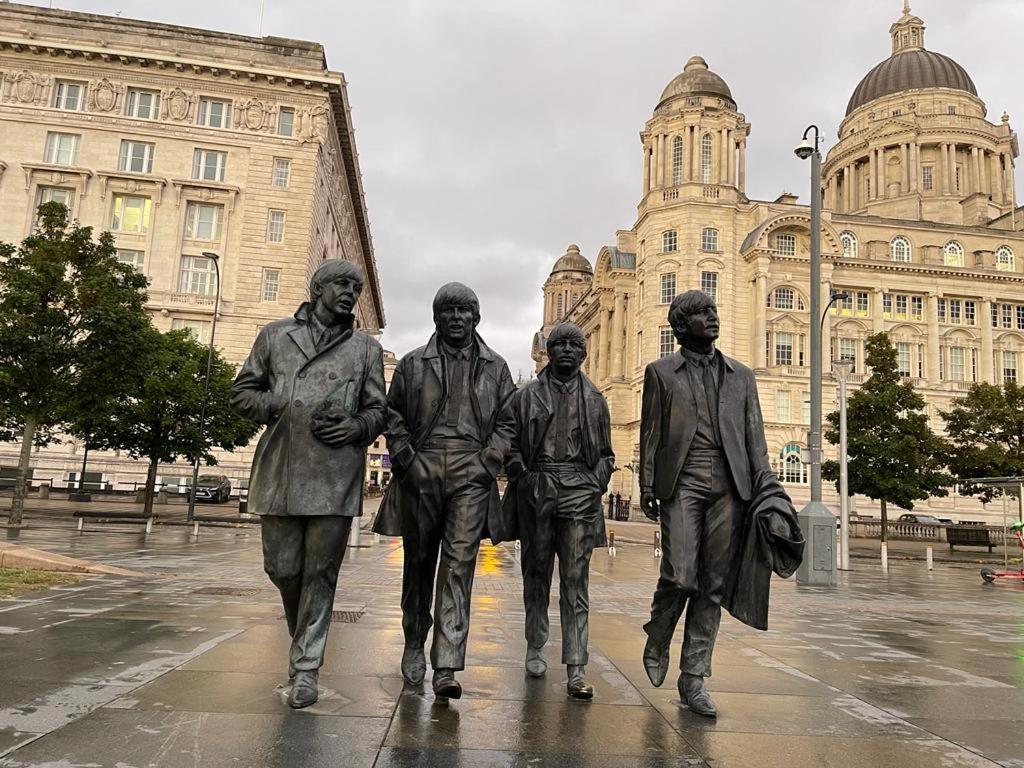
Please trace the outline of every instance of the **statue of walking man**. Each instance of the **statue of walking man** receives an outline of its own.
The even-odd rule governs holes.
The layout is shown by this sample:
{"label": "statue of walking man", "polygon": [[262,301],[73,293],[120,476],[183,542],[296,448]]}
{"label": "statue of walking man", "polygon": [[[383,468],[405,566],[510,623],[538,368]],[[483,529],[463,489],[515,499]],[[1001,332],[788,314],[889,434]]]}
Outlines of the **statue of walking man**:
{"label": "statue of walking man", "polygon": [[328,259],[313,273],[309,301],[301,305],[293,317],[268,324],[261,331],[233,386],[231,405],[240,414],[266,426],[254,456],[248,494],[248,511],[260,515],[265,571],[280,592],[290,635],[289,676],[292,682],[287,704],[295,709],[311,705],[318,699],[318,670],[322,667],[339,571],[354,518],[361,515],[365,449],[382,431],[386,416],[382,350],[378,342],[354,327],[353,311],[365,281],[361,270],[350,261]]}
{"label": "statue of walking man", "polygon": [[593,688],[585,680],[585,667],[588,661],[589,569],[593,548],[607,545],[601,500],[613,470],[614,456],[611,447],[609,408],[604,398],[580,368],[586,356],[586,340],[580,327],[571,323],[562,323],[552,328],[547,341],[549,365],[512,397],[511,409],[515,419],[515,430],[507,463],[510,481],[504,501],[508,516],[516,520],[522,545],[521,564],[526,615],[525,632],[528,646],[525,665],[529,675],[542,678],[548,668],[542,652],[549,636],[548,610],[554,562],[557,553],[559,572],[559,603],[562,638],[562,662],[567,667],[567,693],[574,698],[587,700],[593,697]]}
{"label": "statue of walking man", "polygon": [[[389,412],[386,434],[395,480],[390,483],[373,529],[377,533],[403,536],[404,554],[402,604],[405,645],[401,666],[404,681],[413,687],[422,684],[426,668],[424,644],[433,625],[431,656],[433,693],[440,699],[458,699],[463,691],[454,674],[463,669],[470,621],[471,594],[479,544],[486,534],[496,543],[508,537],[495,479],[508,451],[512,430],[507,418],[500,418],[515,388],[505,361],[485,344],[475,330],[481,318],[477,294],[461,283],[449,283],[441,287],[432,303],[436,331],[426,345],[406,354],[396,366],[388,396]],[[430,612],[435,593],[435,570],[437,586],[433,621]]]}
{"label": "statue of walking man", "polygon": [[667,318],[682,349],[647,365],[643,387],[640,444],[641,507],[649,519],[660,520],[663,552],[660,576],[653,600],[643,657],[646,672],[654,685],[660,686],[667,675],[672,637],[685,608],[685,622],[678,688],[681,700],[696,714],[715,718],[717,709],[703,682],[711,675],[711,663],[723,605],[738,619],[761,630],[767,627],[768,583],[772,572],[789,577],[801,561],[803,542],[791,503],[769,466],[763,423],[753,371],[715,349],[720,319],[714,301],[704,291],[691,290],[674,297]]}

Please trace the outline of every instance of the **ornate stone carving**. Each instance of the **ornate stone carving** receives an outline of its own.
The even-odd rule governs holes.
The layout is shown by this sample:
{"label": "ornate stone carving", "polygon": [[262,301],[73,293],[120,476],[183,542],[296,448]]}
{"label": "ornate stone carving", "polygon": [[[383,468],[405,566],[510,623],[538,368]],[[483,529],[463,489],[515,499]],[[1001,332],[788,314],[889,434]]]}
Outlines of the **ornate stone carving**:
{"label": "ornate stone carving", "polygon": [[164,117],[179,121],[187,120],[190,116],[194,97],[184,91],[180,87],[176,87],[163,95],[162,101],[164,113]]}
{"label": "ornate stone carving", "polygon": [[241,104],[235,112],[235,127],[244,127],[253,131],[262,131],[270,125],[270,119],[272,112],[271,107],[257,98],[250,98]]}
{"label": "ornate stone carving", "polygon": [[325,142],[328,134],[328,124],[330,109],[325,105],[321,104],[304,110],[303,120],[302,141],[307,142],[316,141],[320,143]]}
{"label": "ornate stone carving", "polygon": [[109,112],[114,110],[117,104],[119,94],[122,92],[122,87],[111,83],[108,79],[104,78],[90,87],[90,95],[91,107],[96,110],[102,112]]}
{"label": "ornate stone carving", "polygon": [[50,76],[40,75],[23,70],[18,72],[9,72],[4,75],[6,100],[21,103],[36,103],[42,99],[44,90],[51,80]]}

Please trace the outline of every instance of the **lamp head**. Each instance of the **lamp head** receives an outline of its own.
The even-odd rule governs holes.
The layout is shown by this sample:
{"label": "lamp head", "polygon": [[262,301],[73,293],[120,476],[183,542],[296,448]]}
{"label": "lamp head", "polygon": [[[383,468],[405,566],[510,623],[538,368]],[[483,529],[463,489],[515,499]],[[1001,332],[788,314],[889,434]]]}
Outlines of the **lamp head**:
{"label": "lamp head", "polygon": [[219,255],[213,252],[205,251],[201,253],[205,257],[210,258],[214,260],[219,260]]}
{"label": "lamp head", "polygon": [[805,160],[809,158],[814,153],[815,148],[811,142],[805,137],[795,149],[794,152],[800,159]]}

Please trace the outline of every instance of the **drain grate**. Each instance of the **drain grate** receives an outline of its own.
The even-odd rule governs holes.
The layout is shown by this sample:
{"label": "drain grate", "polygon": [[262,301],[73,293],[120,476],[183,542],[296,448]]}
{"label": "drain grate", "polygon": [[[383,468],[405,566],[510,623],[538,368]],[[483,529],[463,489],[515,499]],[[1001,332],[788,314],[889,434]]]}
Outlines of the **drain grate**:
{"label": "drain grate", "polygon": [[340,610],[332,611],[332,622],[343,623],[357,623],[363,616],[365,612],[363,611]]}
{"label": "drain grate", "polygon": [[193,590],[193,594],[217,596],[251,597],[259,594],[260,590],[252,588],[211,587],[204,587]]}

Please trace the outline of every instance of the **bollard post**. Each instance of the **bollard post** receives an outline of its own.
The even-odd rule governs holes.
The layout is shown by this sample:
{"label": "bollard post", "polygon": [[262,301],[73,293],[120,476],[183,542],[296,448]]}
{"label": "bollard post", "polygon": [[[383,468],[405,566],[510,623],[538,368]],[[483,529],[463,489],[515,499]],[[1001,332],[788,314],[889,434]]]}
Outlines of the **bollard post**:
{"label": "bollard post", "polygon": [[374,535],[374,542],[375,544],[380,543],[381,538],[379,533],[374,532],[373,537]]}
{"label": "bollard post", "polygon": [[660,530],[656,530],[654,536],[654,557],[658,558],[662,557],[661,538],[661,534]]}
{"label": "bollard post", "polygon": [[48,483],[44,483],[39,486],[38,491],[38,498],[42,500],[43,499],[48,499],[49,496],[50,486]]}
{"label": "bollard post", "polygon": [[888,572],[888,550],[886,542],[881,542],[881,562],[883,574]]}
{"label": "bollard post", "polygon": [[933,547],[929,544],[926,549],[926,565],[929,572],[933,570]]}
{"label": "bollard post", "polygon": [[348,546],[353,547],[359,547],[360,543],[361,529],[358,518],[354,518],[350,530]]}
{"label": "bollard post", "polygon": [[616,554],[615,541],[615,534],[613,530],[609,530],[607,535],[608,541],[608,555],[613,558]]}

